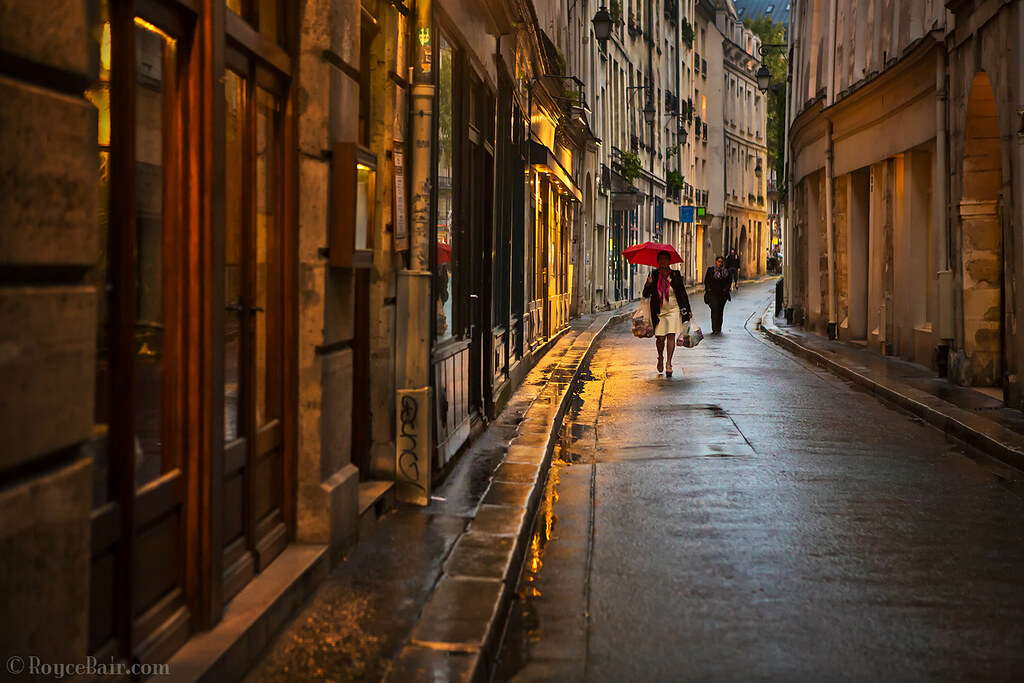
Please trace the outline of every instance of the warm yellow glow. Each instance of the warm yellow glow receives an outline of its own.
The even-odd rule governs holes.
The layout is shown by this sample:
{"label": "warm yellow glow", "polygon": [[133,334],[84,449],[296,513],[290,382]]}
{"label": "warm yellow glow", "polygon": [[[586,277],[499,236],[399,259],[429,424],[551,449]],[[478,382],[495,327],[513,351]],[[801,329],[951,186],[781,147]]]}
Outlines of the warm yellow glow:
{"label": "warm yellow glow", "polygon": [[100,58],[101,64],[101,78],[105,80],[109,77],[109,73],[111,66],[111,35],[110,22],[105,22],[102,29]]}
{"label": "warm yellow glow", "polygon": [[148,31],[159,35],[172,46],[176,43],[176,40],[160,28],[145,20],[136,16],[134,20],[136,25]]}
{"label": "warm yellow glow", "polygon": [[365,171],[369,172],[371,170],[370,167],[360,163],[357,163],[357,169],[361,171]]}

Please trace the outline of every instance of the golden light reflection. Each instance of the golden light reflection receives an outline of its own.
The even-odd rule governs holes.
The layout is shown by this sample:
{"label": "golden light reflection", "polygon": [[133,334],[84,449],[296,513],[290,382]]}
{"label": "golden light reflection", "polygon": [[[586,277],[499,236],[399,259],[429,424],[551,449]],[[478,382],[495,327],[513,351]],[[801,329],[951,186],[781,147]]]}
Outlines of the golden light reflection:
{"label": "golden light reflection", "polygon": [[101,80],[108,80],[111,66],[111,33],[110,22],[105,22],[102,29],[100,57],[101,71]]}
{"label": "golden light reflection", "polygon": [[139,17],[135,17],[134,21],[136,25],[148,31],[160,35],[172,48],[176,43],[176,39],[171,36],[161,29],[153,24]]}
{"label": "golden light reflection", "polygon": [[110,93],[109,88],[111,57],[111,44],[110,21],[104,23],[101,31],[100,54],[100,71],[99,80],[89,89],[85,92],[85,96],[96,108],[98,113],[97,134],[98,145],[102,148],[110,146]]}
{"label": "golden light reflection", "polygon": [[554,507],[558,500],[558,494],[557,490],[560,478],[561,464],[553,462],[551,466],[548,478],[540,504],[538,512],[538,519],[530,546],[526,561],[528,587],[525,592],[534,597],[541,595],[533,584],[543,565],[544,551],[547,543],[553,536],[553,532],[557,522],[557,517],[554,513]]}

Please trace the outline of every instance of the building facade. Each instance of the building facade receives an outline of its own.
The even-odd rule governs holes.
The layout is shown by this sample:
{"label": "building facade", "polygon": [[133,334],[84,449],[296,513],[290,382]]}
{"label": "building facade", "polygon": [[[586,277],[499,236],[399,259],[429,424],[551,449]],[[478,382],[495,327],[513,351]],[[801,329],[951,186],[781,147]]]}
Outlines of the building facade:
{"label": "building facade", "polygon": [[1010,406],[1022,405],[1017,366],[1020,345],[1013,331],[1019,303],[1012,293],[1021,267],[1013,257],[1020,232],[1022,57],[1020,50],[1024,12],[1020,2],[976,3],[834,3],[794,3],[791,24],[792,63],[789,126],[791,203],[787,263],[787,298],[794,317],[821,333],[932,367],[955,382],[1000,394]]}

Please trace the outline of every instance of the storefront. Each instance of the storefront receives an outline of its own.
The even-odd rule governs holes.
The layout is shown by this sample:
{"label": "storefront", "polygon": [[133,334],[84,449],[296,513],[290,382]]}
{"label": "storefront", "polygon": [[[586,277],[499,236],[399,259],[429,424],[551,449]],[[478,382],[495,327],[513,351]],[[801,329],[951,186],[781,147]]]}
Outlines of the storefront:
{"label": "storefront", "polygon": [[434,327],[432,361],[436,435],[434,471],[441,471],[469,437],[472,422],[485,416],[485,396],[490,394],[491,381],[484,382],[485,366],[490,368],[492,355],[491,293],[493,215],[495,96],[454,36],[442,21],[436,43],[436,107],[433,221],[434,230],[433,277]]}
{"label": "storefront", "polygon": [[99,292],[94,439],[89,446],[94,462],[89,652],[104,660],[113,656],[145,662],[162,662],[185,642],[194,628],[208,628],[219,620],[225,604],[283,551],[293,531],[293,474],[289,385],[293,373],[294,259],[291,184],[295,144],[288,110],[292,68],[286,3],[233,1],[197,12],[192,2],[111,0],[103,4],[100,79],[86,95],[98,110],[101,252],[93,282]]}

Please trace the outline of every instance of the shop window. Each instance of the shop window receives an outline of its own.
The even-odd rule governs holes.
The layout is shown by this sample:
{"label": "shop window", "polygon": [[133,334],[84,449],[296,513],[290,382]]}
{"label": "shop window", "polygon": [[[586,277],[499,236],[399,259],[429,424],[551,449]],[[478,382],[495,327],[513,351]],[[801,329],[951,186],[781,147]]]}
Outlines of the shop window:
{"label": "shop window", "polygon": [[454,164],[454,118],[453,67],[454,52],[451,43],[440,33],[438,39],[437,130],[437,193],[435,294],[436,298],[436,340],[442,341],[452,338],[454,333],[453,305],[457,274],[455,254],[455,218],[453,184]]}

